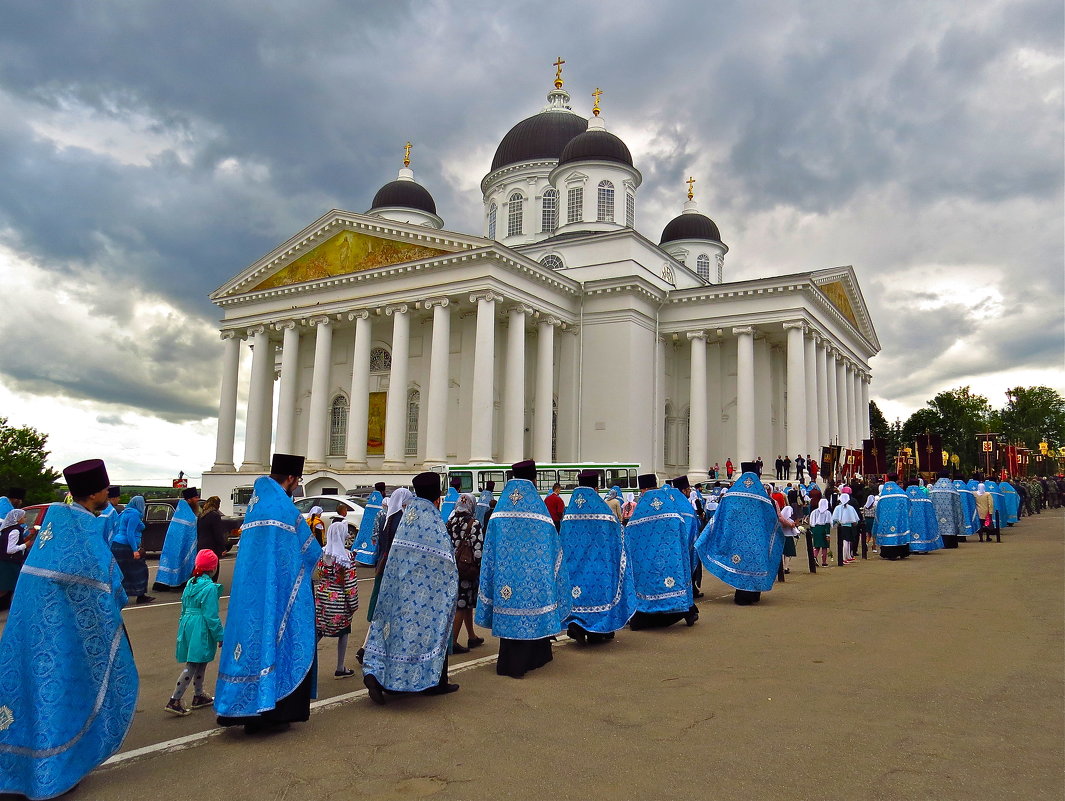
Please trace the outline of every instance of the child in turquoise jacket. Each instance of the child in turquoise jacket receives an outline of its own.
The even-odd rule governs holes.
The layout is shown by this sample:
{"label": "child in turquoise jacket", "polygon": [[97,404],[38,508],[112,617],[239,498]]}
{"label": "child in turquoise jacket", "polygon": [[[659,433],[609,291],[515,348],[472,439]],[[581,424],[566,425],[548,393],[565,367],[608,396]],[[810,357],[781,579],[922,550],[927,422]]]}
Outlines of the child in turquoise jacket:
{"label": "child in turquoise jacket", "polygon": [[190,713],[181,700],[190,683],[195,685],[191,708],[196,709],[212,705],[214,698],[205,693],[203,683],[207,664],[213,661],[223,638],[223,626],[219,617],[219,599],[223,587],[215,582],[218,574],[218,557],[213,551],[205,549],[198,552],[192,577],[183,591],[181,616],[178,625],[176,648],[176,661],[185,663],[185,667],[178,679],[175,691],[163,709],[170,714],[184,716]]}

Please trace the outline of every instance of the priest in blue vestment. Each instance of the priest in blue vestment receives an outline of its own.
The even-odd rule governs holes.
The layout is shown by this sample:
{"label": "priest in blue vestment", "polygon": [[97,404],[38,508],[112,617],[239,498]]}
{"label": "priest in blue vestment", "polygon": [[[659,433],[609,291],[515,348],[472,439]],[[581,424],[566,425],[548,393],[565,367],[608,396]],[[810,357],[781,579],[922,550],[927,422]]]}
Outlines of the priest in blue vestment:
{"label": "priest in blue vestment", "polygon": [[100,527],[106,543],[110,544],[113,538],[118,517],[119,511],[117,507],[121,492],[121,488],[117,486],[112,486],[108,488],[108,501],[98,516],[98,523]]}
{"label": "priest in blue vestment", "polygon": [[457,478],[452,478],[449,483],[449,490],[440,507],[440,514],[445,524],[449,519],[454,510],[460,494],[461,484],[461,480]]}
{"label": "priest in blue vestment", "polygon": [[100,534],[97,514],[107,502],[108,477],[102,460],[90,460],[69,466],[63,472],[75,503],[49,505],[23,567],[0,643],[0,793],[18,794],[33,799],[53,798],[71,790],[83,777],[119,750],[133,720],[137,700],[139,678],[120,612],[127,599],[121,585],[121,574]]}
{"label": "priest in blue vestment", "polygon": [[633,578],[626,546],[625,531],[617,517],[597,492],[599,472],[595,470],[581,471],[578,477],[579,486],[573,491],[560,527],[560,537],[571,588],[572,607],[566,632],[579,643],[598,643],[613,639],[615,632],[625,626],[635,611],[636,602]]}
{"label": "priest in blue vestment", "polygon": [[998,484],[1004,503],[1004,517],[1007,527],[1012,526],[1019,521],[1020,496],[1010,481],[1004,480]]}
{"label": "priest in blue vestment", "polygon": [[256,480],[245,518],[232,581],[232,589],[221,652],[214,704],[220,726],[243,725],[249,734],[265,731],[308,719],[311,699],[316,696],[316,639],[312,573],[323,551],[290,496],[303,474],[304,456],[273,454],[270,474]]}
{"label": "priest in blue vestment", "polygon": [[173,516],[166,532],[153,589],[157,591],[180,591],[192,575],[197,551],[197,513],[200,494],[197,488],[187,488],[182,491],[182,497],[178,502]]}
{"label": "priest in blue vestment", "polygon": [[384,482],[379,482],[368,498],[358,530],[353,550],[356,563],[372,566],[376,563],[377,542],[374,537],[374,525],[378,515],[382,512]]}
{"label": "priest in blue vestment", "polygon": [[657,476],[653,473],[637,476],[641,496],[626,528],[636,596],[636,610],[630,621],[630,627],[635,630],[670,626],[682,619],[692,627],[700,615],[694,602],[692,583],[692,549],[689,530],[676,503],[666,490],[658,488]]}
{"label": "priest in blue vestment", "polygon": [[518,678],[552,660],[551,638],[562,631],[571,608],[571,587],[564,564],[558,531],[535,485],[536,467],[534,460],[527,460],[512,465],[513,478],[506,483],[486,529],[475,618],[477,624],[490,629],[500,640],[497,674]]}
{"label": "priest in blue vestment", "polygon": [[668,481],[664,488],[671,496],[678,510],[688,527],[690,537],[693,569],[692,576],[693,598],[697,599],[704,596],[701,590],[702,574],[702,567],[701,562],[693,547],[703,525],[692,501],[693,489],[687,476],[683,475]]}
{"label": "priest in blue vestment", "polygon": [[942,549],[944,545],[939,533],[938,523],[930,495],[924,488],[911,481],[906,491],[910,501],[910,518],[909,522],[910,536],[910,552],[923,554]]}
{"label": "priest in blue vestment", "polygon": [[998,482],[988,480],[984,482],[986,492],[991,494],[994,501],[994,513],[992,519],[993,526],[999,530],[1006,521],[1006,505],[1004,496]]}
{"label": "priest in blue vestment", "polygon": [[965,538],[973,535],[976,531],[975,525],[976,509],[974,490],[970,490],[966,482],[960,479],[955,479],[952,483],[958,493],[962,511],[963,529],[958,535],[960,543]]}
{"label": "priest in blue vestment", "polygon": [[880,557],[892,561],[909,556],[910,530],[910,498],[898,483],[898,474],[890,474],[886,483],[881,488],[875,510],[873,529]]}
{"label": "priest in blue vestment", "polygon": [[484,488],[477,501],[475,509],[475,516],[478,522],[483,529],[493,507],[495,482],[493,481],[487,481]]}
{"label": "priest in blue vestment", "polygon": [[439,473],[423,472],[412,479],[415,495],[406,505],[391,545],[380,585],[363,661],[364,681],[371,699],[378,704],[385,704],[385,693],[398,694],[421,693],[430,695],[445,694],[458,690],[460,685],[448,683],[447,660],[458,590],[458,572],[451,539],[439,512],[441,490]]}
{"label": "priest in blue vestment", "polygon": [[707,571],[735,589],[734,602],[738,605],[758,604],[762,592],[771,590],[782,562],[784,537],[777,509],[761,481],[756,463],[742,463],[740,476],[722,497],[712,521],[703,530],[696,542],[696,549]]}
{"label": "priest in blue vestment", "polygon": [[958,547],[958,537],[965,535],[964,519],[960,494],[950,479],[948,471],[940,471],[936,483],[929,489],[929,494],[940,537],[945,549],[954,549]]}

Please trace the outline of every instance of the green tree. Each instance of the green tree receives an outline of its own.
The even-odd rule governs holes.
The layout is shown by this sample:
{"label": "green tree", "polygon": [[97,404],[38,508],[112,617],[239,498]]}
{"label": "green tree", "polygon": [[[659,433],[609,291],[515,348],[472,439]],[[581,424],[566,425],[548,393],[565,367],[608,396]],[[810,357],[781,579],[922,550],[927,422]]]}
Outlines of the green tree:
{"label": "green tree", "polygon": [[49,453],[45,448],[48,436],[30,427],[16,427],[8,425],[8,418],[0,416],[0,494],[5,494],[10,486],[22,486],[27,490],[26,504],[55,501],[56,497],[55,481],[60,477],[58,473],[48,468],[46,463]]}
{"label": "green tree", "polygon": [[1065,444],[1065,398],[1054,389],[1043,386],[1017,387],[1006,390],[1007,404],[999,413],[1002,434],[1011,442],[1022,442],[1028,447],[1037,451],[1040,441],[1048,441],[1052,448]]}
{"label": "green tree", "polygon": [[971,388],[967,386],[938,393],[932,400],[928,401],[928,406],[935,410],[940,420],[940,427],[930,431],[941,434],[944,449],[959,456],[963,469],[969,469],[977,464],[979,449],[976,435],[987,431],[992,412],[991,407],[986,397],[971,392]]}
{"label": "green tree", "polygon": [[881,411],[875,401],[869,401],[869,414],[870,430],[872,438],[877,438],[890,439],[891,433],[889,424]]}

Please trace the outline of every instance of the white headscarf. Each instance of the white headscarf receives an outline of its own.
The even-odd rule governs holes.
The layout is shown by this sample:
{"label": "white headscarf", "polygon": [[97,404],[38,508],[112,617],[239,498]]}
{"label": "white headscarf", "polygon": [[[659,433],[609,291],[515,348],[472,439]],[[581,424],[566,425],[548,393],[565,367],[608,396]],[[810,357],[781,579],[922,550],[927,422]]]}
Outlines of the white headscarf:
{"label": "white headscarf", "polygon": [[984,483],[979,483],[977,488],[976,495],[979,496],[986,494],[986,487]]}
{"label": "white headscarf", "polygon": [[823,498],[819,501],[818,508],[811,513],[809,517],[810,526],[815,526],[831,524],[832,520],[832,515],[828,508],[829,504],[827,499]]}
{"label": "white headscarf", "polygon": [[22,509],[13,509],[9,511],[0,524],[0,528],[6,528],[10,526],[17,525],[21,523],[25,516],[25,511]]}
{"label": "white headscarf", "polygon": [[785,505],[779,513],[782,518],[788,521],[793,521],[794,509],[789,505]]}
{"label": "white headscarf", "polygon": [[322,554],[327,564],[338,563],[346,568],[351,567],[352,562],[351,553],[345,546],[347,527],[346,519],[341,517],[336,519],[328,528],[326,536],[326,544]]}
{"label": "white headscarf", "polygon": [[317,515],[321,515],[324,509],[320,506],[312,506],[309,513],[312,516]]}
{"label": "white headscarf", "polygon": [[403,486],[393,491],[389,497],[388,512],[388,518],[402,511],[410,500],[414,497],[412,492]]}

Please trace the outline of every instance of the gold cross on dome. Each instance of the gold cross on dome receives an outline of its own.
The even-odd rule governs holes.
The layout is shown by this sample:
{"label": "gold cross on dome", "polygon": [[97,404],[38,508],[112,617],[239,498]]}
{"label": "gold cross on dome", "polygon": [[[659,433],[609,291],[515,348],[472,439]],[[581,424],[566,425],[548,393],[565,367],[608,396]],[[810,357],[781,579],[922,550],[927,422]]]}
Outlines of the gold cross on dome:
{"label": "gold cross on dome", "polygon": [[561,89],[563,85],[563,82],[561,77],[562,73],[562,67],[566,62],[559,57],[553,64],[556,69],[555,84],[556,88]]}
{"label": "gold cross on dome", "polygon": [[409,167],[410,161],[410,154],[412,147],[411,141],[407,141],[405,145],[404,150],[404,167]]}
{"label": "gold cross on dome", "polygon": [[600,112],[599,100],[602,94],[604,94],[601,89],[597,88],[593,91],[592,95],[594,98],[594,103],[592,111],[593,115],[598,116]]}
{"label": "gold cross on dome", "polygon": [[686,182],[688,185],[688,192],[687,196],[689,201],[693,200],[694,194],[693,190],[693,186],[696,181],[691,175]]}

